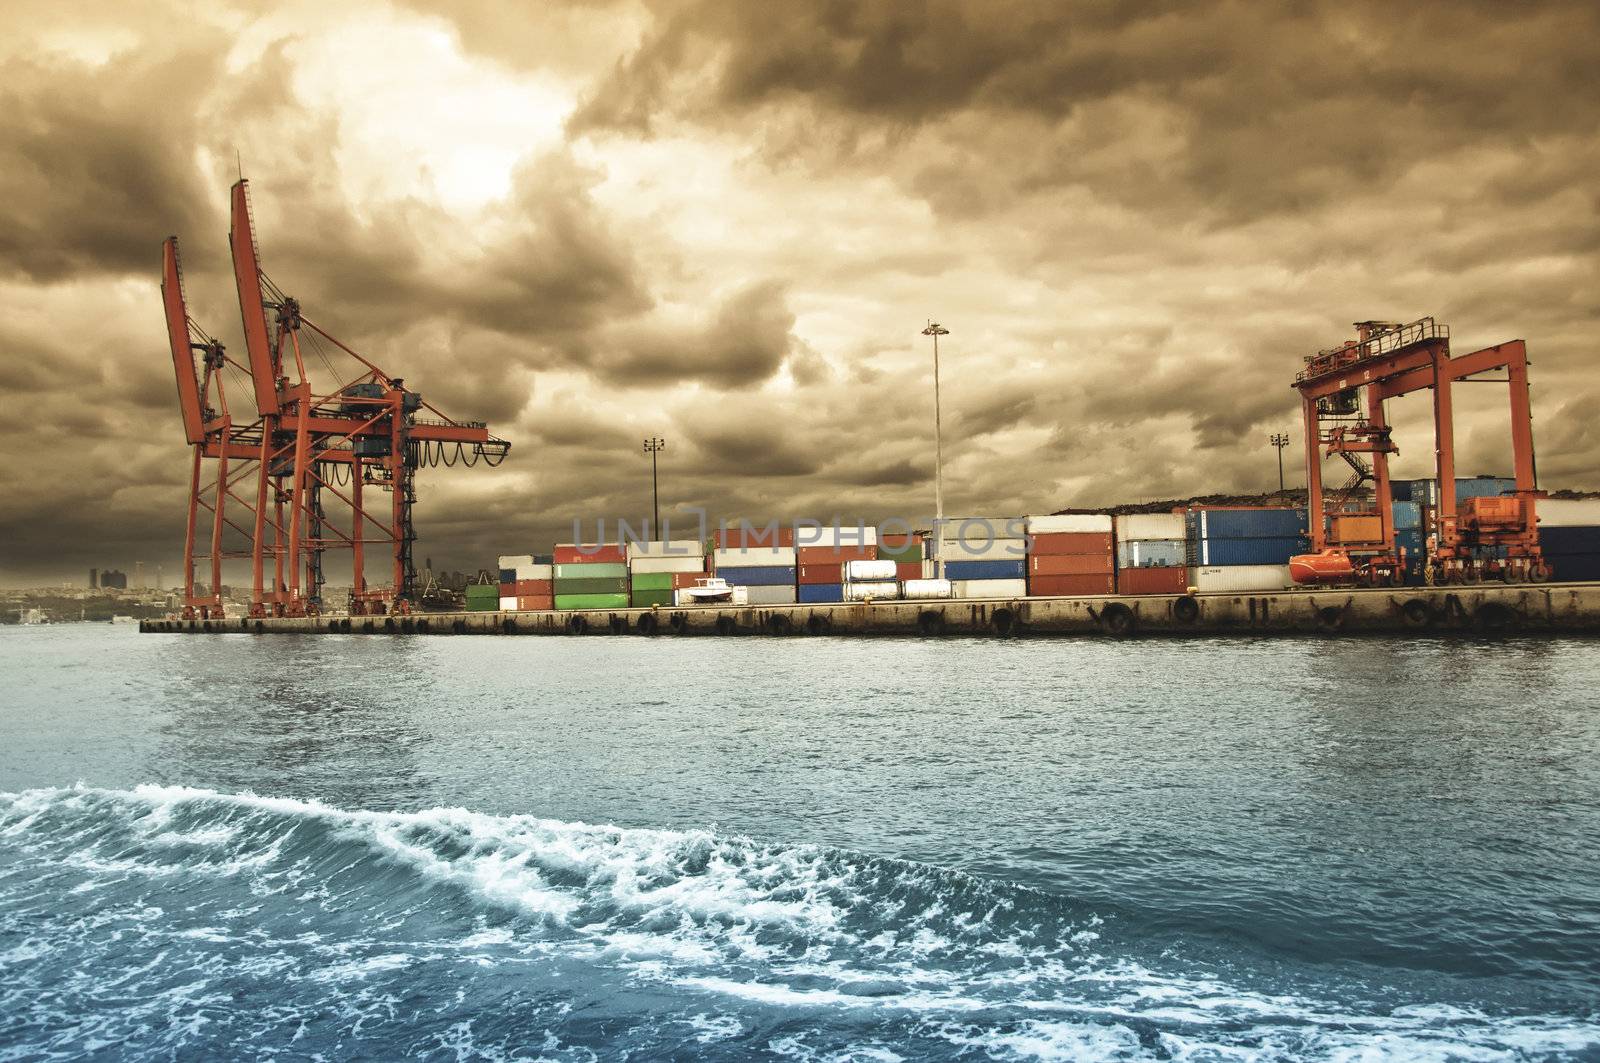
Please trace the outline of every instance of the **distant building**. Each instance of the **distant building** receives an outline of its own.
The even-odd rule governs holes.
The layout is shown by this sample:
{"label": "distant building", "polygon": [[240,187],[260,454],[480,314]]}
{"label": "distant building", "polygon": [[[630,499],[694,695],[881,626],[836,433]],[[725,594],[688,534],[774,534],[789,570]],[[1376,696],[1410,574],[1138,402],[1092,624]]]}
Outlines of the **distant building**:
{"label": "distant building", "polygon": [[128,585],[128,579],[126,574],[120,570],[108,569],[99,573],[99,588],[108,589],[126,590]]}
{"label": "distant building", "polygon": [[98,569],[93,567],[89,569],[89,576],[88,585],[90,589],[98,589],[99,585],[98,578]]}

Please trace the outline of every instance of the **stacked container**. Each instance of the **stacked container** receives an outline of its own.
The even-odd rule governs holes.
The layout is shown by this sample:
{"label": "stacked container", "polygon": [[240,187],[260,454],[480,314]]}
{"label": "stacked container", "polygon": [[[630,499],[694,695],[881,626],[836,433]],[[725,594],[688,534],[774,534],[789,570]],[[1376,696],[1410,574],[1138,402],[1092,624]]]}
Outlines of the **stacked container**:
{"label": "stacked container", "polygon": [[1403,551],[1405,579],[1408,585],[1421,585],[1424,581],[1426,558],[1425,536],[1423,531],[1422,504],[1416,501],[1394,501],[1392,507],[1397,554]]}
{"label": "stacked container", "polygon": [[949,518],[939,527],[933,545],[936,568],[943,567],[943,578],[950,581],[952,596],[958,598],[1018,598],[1027,595],[1027,523],[1023,517]]}
{"label": "stacked container", "polygon": [[1063,514],[1048,516],[1029,516],[1026,523],[1030,551],[1026,560],[1028,593],[1035,596],[1086,596],[1112,594],[1115,588],[1112,517],[1107,514]]}
{"label": "stacked container", "polygon": [[747,588],[749,605],[795,604],[797,600],[797,559],[793,530],[788,528],[729,529],[718,532],[712,563],[715,573],[729,584]]}
{"label": "stacked container", "polygon": [[1546,564],[1551,569],[1552,579],[1559,581],[1600,581],[1600,499],[1556,499],[1542,498],[1535,503],[1540,547]]}
{"label": "stacked container", "polygon": [[1117,588],[1120,593],[1134,595],[1186,593],[1190,581],[1186,565],[1187,554],[1185,517],[1182,513],[1127,514],[1116,519]]}
{"label": "stacked container", "polygon": [[491,583],[472,583],[465,588],[465,606],[468,611],[495,611],[499,605],[499,588],[497,584]]}
{"label": "stacked container", "polygon": [[876,561],[877,535],[875,528],[855,527],[801,528],[797,535],[797,565],[798,601],[812,603],[837,602],[846,600],[846,566],[857,561]]}
{"label": "stacked container", "polygon": [[635,607],[670,606],[673,602],[674,590],[691,585],[706,572],[705,545],[695,539],[629,544],[627,549],[630,586],[630,602]]}
{"label": "stacked container", "polygon": [[629,606],[627,552],[621,544],[578,545],[574,544],[556,545],[554,555],[554,608],[564,610],[624,608]]}
{"label": "stacked container", "polygon": [[929,573],[926,562],[927,554],[923,537],[918,533],[893,533],[886,535],[880,530],[875,555],[876,559],[894,561],[896,565],[896,578],[902,583],[927,577]]}
{"label": "stacked container", "polygon": [[1306,510],[1274,507],[1255,508],[1204,508],[1188,510],[1186,517],[1190,585],[1203,593],[1276,590],[1294,586],[1288,568],[1289,558],[1308,551]]}
{"label": "stacked container", "polygon": [[896,563],[892,560],[868,559],[858,559],[845,562],[843,591],[845,600],[851,601],[880,600],[894,600],[901,596]]}
{"label": "stacked container", "polygon": [[526,611],[549,610],[554,608],[553,565],[550,556],[520,555],[501,556],[498,561],[502,580],[501,593],[501,609]]}

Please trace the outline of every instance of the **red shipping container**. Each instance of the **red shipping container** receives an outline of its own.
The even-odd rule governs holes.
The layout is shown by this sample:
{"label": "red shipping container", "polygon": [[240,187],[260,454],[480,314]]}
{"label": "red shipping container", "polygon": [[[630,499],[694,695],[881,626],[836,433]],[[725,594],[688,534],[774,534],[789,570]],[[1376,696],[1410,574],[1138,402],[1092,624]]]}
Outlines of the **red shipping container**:
{"label": "red shipping container", "polygon": [[[872,546],[811,546],[797,548],[797,563],[802,566],[831,564],[840,565],[853,560],[876,560],[876,548]],[[837,579],[830,582],[841,582]]]}
{"label": "red shipping container", "polygon": [[1049,576],[1110,575],[1114,570],[1113,559],[1109,553],[1099,554],[1064,554],[1034,555],[1029,558],[1028,570],[1030,575]]}
{"label": "red shipping container", "polygon": [[804,585],[839,584],[843,582],[843,565],[838,562],[818,564],[801,564],[798,569],[798,583]]}
{"label": "red shipping container", "polygon": [[1028,594],[1039,596],[1075,596],[1106,595],[1114,593],[1113,576],[1108,575],[1054,575],[1033,577],[1029,579]]}
{"label": "red shipping container", "polygon": [[501,597],[512,597],[516,596],[516,584],[514,583],[503,583],[499,584],[499,593]]}
{"label": "red shipping container", "polygon": [[718,530],[715,537],[717,547],[721,549],[740,548],[747,549],[759,547],[794,547],[794,530],[792,526],[779,526],[775,528],[762,525],[753,524],[748,527],[736,526]]}
{"label": "red shipping container", "polygon": [[554,609],[554,600],[553,595],[547,594],[539,595],[518,595],[518,608],[522,611],[550,611]]}
{"label": "red shipping container", "polygon": [[923,578],[923,563],[918,561],[896,563],[896,578],[901,581],[919,579]]}
{"label": "red shipping container", "polygon": [[707,578],[708,574],[704,572],[695,572],[691,573],[672,573],[672,586],[674,590],[687,588],[695,585],[697,580]]}
{"label": "red shipping container", "polygon": [[1093,533],[1070,532],[1066,533],[1045,533],[1033,535],[1029,554],[1042,555],[1111,553],[1113,549],[1113,537],[1111,533]]}
{"label": "red shipping container", "polygon": [[553,595],[553,580],[529,580],[516,580],[515,587],[515,593],[517,597],[532,596],[548,596]]}
{"label": "red shipping container", "polygon": [[885,533],[880,530],[878,545],[890,550],[898,551],[923,542],[924,538],[922,534],[914,532],[910,533],[896,532]]}
{"label": "red shipping container", "polygon": [[627,559],[625,546],[618,544],[586,544],[582,546],[571,544],[555,545],[553,559],[555,564],[606,563],[625,563]]}
{"label": "red shipping container", "polygon": [[1146,567],[1122,569],[1116,574],[1119,593],[1133,595],[1162,594],[1185,594],[1188,590],[1188,573],[1185,567]]}

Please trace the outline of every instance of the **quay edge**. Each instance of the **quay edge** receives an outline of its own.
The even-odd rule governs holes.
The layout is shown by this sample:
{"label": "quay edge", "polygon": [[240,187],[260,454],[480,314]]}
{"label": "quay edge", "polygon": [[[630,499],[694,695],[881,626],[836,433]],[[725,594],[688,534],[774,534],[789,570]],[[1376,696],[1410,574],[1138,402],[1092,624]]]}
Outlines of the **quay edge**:
{"label": "quay edge", "polygon": [[1422,635],[1452,633],[1507,634],[1511,633],[1600,634],[1600,582],[1429,587],[1293,589],[1273,592],[1146,596],[1047,597],[973,600],[887,601],[865,603],[635,608],[575,611],[426,613],[407,616],[345,616],[242,618],[203,620],[152,619],[140,621],[140,632],[285,634],[708,635],[960,636],[1107,636],[1111,637],[1335,634]]}

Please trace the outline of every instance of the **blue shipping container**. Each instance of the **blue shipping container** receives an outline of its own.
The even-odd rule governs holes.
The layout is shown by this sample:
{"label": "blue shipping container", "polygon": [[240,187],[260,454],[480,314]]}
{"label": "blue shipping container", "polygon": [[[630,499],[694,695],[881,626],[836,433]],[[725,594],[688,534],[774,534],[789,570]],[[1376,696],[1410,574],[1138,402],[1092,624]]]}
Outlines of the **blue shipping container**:
{"label": "blue shipping container", "polygon": [[499,583],[514,583],[516,580],[516,574],[515,569],[505,569],[503,568],[499,570]]}
{"label": "blue shipping container", "polygon": [[1600,581],[1600,552],[1587,554],[1564,554],[1545,558],[1552,571],[1553,580],[1566,582],[1579,581]]}
{"label": "blue shipping container", "polygon": [[1396,548],[1405,550],[1405,555],[1408,560],[1422,558],[1424,551],[1424,538],[1419,528],[1396,530]]}
{"label": "blue shipping container", "polygon": [[1305,536],[1308,526],[1306,509],[1196,509],[1187,513],[1188,538],[1196,541],[1206,539],[1274,539]]}
{"label": "blue shipping container", "polygon": [[944,566],[944,578],[954,581],[967,580],[1010,579],[1023,579],[1026,575],[1026,563],[1024,559],[1013,560],[945,561]]}
{"label": "blue shipping container", "polygon": [[1186,543],[1182,540],[1128,540],[1117,544],[1117,568],[1154,567],[1177,567],[1186,565]]}
{"label": "blue shipping container", "polygon": [[1547,555],[1600,554],[1600,527],[1590,526],[1573,526],[1569,527],[1540,527],[1539,532],[1540,549]]}
{"label": "blue shipping container", "polygon": [[1515,491],[1515,478],[1489,477],[1475,477],[1473,478],[1458,478],[1456,482],[1456,497],[1458,504],[1467,498],[1480,497],[1495,497]]}
{"label": "blue shipping container", "polygon": [[1309,541],[1300,537],[1279,537],[1275,538],[1212,538],[1199,541],[1196,545],[1198,564],[1202,566],[1276,565],[1287,564],[1292,556],[1309,552]]}
{"label": "blue shipping container", "polygon": [[814,604],[823,603],[835,603],[843,601],[843,584],[800,584],[798,588],[798,602]]}
{"label": "blue shipping container", "polygon": [[721,577],[730,585],[749,586],[795,586],[797,581],[797,568],[792,566],[752,566],[748,567],[720,567],[715,574]]}
{"label": "blue shipping container", "polygon": [[1413,501],[1395,501],[1392,507],[1394,525],[1397,530],[1404,529],[1416,529],[1421,527],[1421,505]]}

